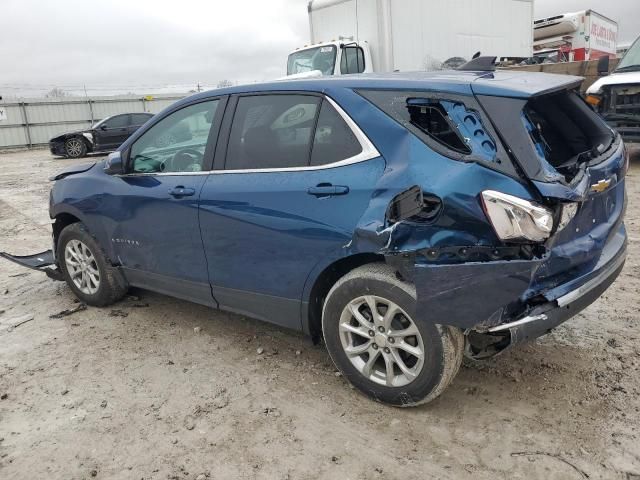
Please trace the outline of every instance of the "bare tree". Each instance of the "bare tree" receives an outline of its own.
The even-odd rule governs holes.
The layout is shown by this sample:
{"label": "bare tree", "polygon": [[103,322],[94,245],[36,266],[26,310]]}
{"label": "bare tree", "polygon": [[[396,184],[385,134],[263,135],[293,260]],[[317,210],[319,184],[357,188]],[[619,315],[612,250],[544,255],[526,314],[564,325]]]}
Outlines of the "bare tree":
{"label": "bare tree", "polygon": [[222,79],[224,80],[220,80],[217,85],[217,88],[224,88],[233,86],[233,82],[227,79]]}
{"label": "bare tree", "polygon": [[60,88],[56,87],[54,87],[47,93],[45,95],[46,98],[60,98],[69,96],[69,94],[65,91]]}

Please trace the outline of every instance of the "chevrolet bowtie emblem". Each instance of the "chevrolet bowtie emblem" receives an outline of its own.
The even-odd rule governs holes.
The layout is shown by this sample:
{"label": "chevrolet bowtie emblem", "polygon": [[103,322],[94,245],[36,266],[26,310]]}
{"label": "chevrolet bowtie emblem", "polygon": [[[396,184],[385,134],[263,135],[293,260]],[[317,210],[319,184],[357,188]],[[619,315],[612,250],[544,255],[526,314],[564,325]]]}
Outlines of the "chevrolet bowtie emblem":
{"label": "chevrolet bowtie emblem", "polygon": [[591,186],[591,191],[599,193],[605,191],[611,185],[612,181],[611,179],[607,179],[605,180],[601,180]]}

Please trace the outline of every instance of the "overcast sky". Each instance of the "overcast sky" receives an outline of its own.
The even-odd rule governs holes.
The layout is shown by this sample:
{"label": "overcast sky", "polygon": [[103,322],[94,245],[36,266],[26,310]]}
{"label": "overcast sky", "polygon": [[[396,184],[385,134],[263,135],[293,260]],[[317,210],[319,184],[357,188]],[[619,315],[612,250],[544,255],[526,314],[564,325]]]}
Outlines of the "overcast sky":
{"label": "overcast sky", "polygon": [[[0,0],[0,96],[39,96],[55,86],[79,94],[85,84],[90,94],[110,94],[116,91],[145,94],[165,90],[189,91],[199,82],[206,88],[213,88],[222,78],[237,82],[262,81],[284,75],[287,52],[309,41],[306,0]],[[621,41],[630,41],[640,34],[640,0],[536,0],[536,16],[541,17],[569,11],[592,8],[619,21]]]}

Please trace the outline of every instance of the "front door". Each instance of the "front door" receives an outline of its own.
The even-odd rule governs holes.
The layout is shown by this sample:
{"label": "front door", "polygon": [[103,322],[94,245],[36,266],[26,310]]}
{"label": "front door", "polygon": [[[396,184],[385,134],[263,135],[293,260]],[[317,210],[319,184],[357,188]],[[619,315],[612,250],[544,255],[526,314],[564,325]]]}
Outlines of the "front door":
{"label": "front door", "polygon": [[109,150],[116,150],[129,136],[129,132],[130,114],[123,114],[111,117],[101,124],[95,131],[96,141],[96,151]]}
{"label": "front door", "polygon": [[[170,114],[151,127],[131,145],[127,163],[127,174],[120,177],[121,184],[117,195],[106,201],[123,202],[113,230],[114,253],[120,262],[128,279],[132,284],[209,305],[213,304],[198,220],[198,200],[212,162],[213,148],[212,139],[216,138],[222,108],[218,109],[221,100],[213,99],[186,106]],[[189,131],[188,140],[167,145],[162,138],[178,124]],[[108,209],[116,213],[118,208]]]}
{"label": "front door", "polygon": [[239,97],[229,135],[224,171],[214,171],[207,179],[202,192],[200,222],[213,294],[221,307],[293,328],[300,328],[300,303],[306,279],[315,266],[328,258],[342,255],[352,239],[353,232],[369,203],[376,184],[384,169],[384,161],[373,148],[364,147],[330,102],[318,96],[294,94],[274,94]]}

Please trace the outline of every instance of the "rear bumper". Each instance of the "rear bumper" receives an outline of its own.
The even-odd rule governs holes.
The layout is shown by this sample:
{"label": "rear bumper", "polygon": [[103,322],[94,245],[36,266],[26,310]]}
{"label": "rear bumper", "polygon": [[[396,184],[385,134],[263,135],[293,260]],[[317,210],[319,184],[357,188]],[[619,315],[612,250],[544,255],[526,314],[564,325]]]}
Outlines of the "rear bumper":
{"label": "rear bumper", "polygon": [[577,279],[578,287],[567,290],[568,285],[576,285],[575,281],[561,286],[544,295],[552,297],[559,292],[566,292],[551,301],[533,308],[526,316],[488,329],[489,333],[504,332],[510,332],[510,345],[521,343],[540,337],[577,314],[597,300],[616,279],[622,270],[626,259],[626,236],[619,248],[596,269],[592,273],[587,281]]}
{"label": "rear bumper", "polygon": [[567,275],[562,283],[542,286],[538,283],[540,274],[545,271],[545,260],[520,260],[467,263],[452,265],[415,265],[413,276],[417,294],[417,316],[424,321],[453,326],[483,334],[502,335],[510,332],[513,344],[542,335],[561,323],[567,320],[592,303],[610,286],[620,273],[626,259],[627,243],[626,231],[623,223],[619,223],[592,268],[579,274]]}

